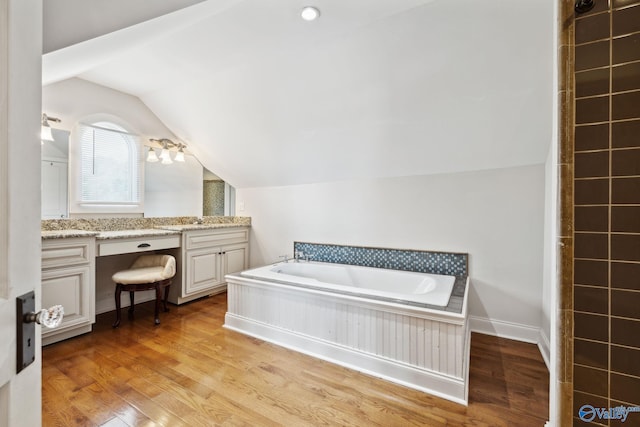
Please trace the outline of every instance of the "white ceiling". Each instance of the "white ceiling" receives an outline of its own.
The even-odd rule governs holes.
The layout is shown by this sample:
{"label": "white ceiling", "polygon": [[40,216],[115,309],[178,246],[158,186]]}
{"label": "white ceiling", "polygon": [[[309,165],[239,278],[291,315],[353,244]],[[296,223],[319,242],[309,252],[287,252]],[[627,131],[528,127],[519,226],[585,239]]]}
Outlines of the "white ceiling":
{"label": "white ceiling", "polygon": [[137,24],[175,11],[200,2],[204,0],[163,0],[159,1],[137,0],[109,0],[108,3],[102,0],[45,0],[43,4],[44,19],[43,24],[43,53],[51,52]]}
{"label": "white ceiling", "polygon": [[[188,7],[160,16],[47,53],[43,57],[43,85],[75,76],[137,96],[181,139],[185,141],[206,167],[236,187],[287,185],[377,177],[419,175],[517,166],[545,162],[552,133],[553,0],[318,0],[313,3],[322,11],[319,21],[308,23],[298,17],[307,0],[209,0],[198,3],[174,0]],[[65,40],[81,37],[65,35]]]}

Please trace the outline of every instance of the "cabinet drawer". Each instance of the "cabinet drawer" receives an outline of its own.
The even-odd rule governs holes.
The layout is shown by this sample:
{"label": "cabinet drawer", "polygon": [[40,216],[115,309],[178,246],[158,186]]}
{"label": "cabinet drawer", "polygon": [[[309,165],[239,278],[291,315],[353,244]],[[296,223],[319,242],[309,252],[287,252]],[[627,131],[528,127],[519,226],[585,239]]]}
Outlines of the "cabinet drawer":
{"label": "cabinet drawer", "polygon": [[187,250],[226,245],[231,244],[248,242],[249,236],[249,228],[233,228],[233,229],[197,231],[189,231],[185,233],[185,246]]}
{"label": "cabinet drawer", "polygon": [[104,242],[100,242],[98,245],[98,256],[103,256],[119,254],[140,252],[158,250],[162,249],[175,248],[180,246],[180,237],[176,235],[177,236],[171,236],[159,238],[151,238],[143,239],[139,238],[135,239],[120,240]]}
{"label": "cabinet drawer", "polygon": [[71,239],[59,239],[54,241],[43,241],[42,250],[42,269],[56,267],[76,265],[89,263],[93,257],[91,247],[94,244],[92,239],[75,240]]}

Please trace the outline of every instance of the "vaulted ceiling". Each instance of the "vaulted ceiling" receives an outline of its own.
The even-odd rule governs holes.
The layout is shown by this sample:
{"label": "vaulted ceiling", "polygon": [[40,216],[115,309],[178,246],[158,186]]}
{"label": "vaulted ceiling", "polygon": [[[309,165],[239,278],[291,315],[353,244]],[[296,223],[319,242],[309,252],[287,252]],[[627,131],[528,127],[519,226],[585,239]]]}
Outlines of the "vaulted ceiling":
{"label": "vaulted ceiling", "polygon": [[[321,17],[312,23],[301,20],[299,14],[307,0],[217,0],[113,1],[47,0],[45,12],[45,53],[43,57],[43,85],[76,76],[138,97],[179,137],[186,142],[206,167],[237,187],[276,186],[379,177],[418,175],[520,166],[545,162],[552,135],[553,0],[318,0],[312,3],[321,10]],[[100,25],[90,23],[98,17],[104,17]]]}

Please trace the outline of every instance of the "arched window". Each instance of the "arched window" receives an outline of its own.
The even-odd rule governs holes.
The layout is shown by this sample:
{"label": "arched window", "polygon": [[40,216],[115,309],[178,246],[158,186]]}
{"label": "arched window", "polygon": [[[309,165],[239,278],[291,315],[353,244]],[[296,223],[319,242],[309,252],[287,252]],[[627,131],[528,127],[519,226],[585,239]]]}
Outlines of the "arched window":
{"label": "arched window", "polygon": [[100,121],[89,124],[80,124],[77,129],[76,140],[79,146],[78,154],[79,166],[79,179],[76,197],[80,210],[103,211],[107,212],[116,210],[137,211],[136,207],[142,208],[143,194],[141,145],[138,137],[128,132],[122,127],[114,123],[106,121]]}

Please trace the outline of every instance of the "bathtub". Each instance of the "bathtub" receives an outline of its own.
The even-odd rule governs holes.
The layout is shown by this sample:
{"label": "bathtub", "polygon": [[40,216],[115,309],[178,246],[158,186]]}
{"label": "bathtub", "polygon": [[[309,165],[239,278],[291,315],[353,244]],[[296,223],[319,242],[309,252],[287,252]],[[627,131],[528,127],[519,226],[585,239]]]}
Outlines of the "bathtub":
{"label": "bathtub", "polygon": [[466,405],[468,396],[469,332],[467,325],[467,302],[468,278],[327,263],[290,261],[227,275],[228,310],[225,316],[225,328],[262,339],[294,350]]}
{"label": "bathtub", "polygon": [[420,273],[329,263],[303,262],[289,262],[276,264],[242,272],[242,276],[259,279],[269,280],[313,289],[330,291],[344,294],[418,305],[445,307],[448,304],[455,280],[454,276],[439,275],[424,273]]}

